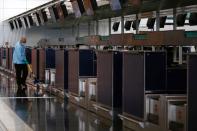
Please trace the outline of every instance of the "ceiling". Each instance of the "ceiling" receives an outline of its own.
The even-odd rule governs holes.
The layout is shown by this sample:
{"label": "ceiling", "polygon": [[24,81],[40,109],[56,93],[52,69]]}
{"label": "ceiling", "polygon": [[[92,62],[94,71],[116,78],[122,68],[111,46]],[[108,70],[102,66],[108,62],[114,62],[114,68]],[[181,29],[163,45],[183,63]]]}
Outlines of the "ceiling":
{"label": "ceiling", "polygon": [[[124,0],[124,3],[122,3],[122,9],[118,11],[112,11],[110,6],[108,3],[110,2],[105,2],[108,0],[97,0],[101,6],[96,10],[95,11],[94,16],[81,15],[83,16],[79,18],[76,18],[75,19],[74,14],[70,14],[60,26],[68,26],[82,22],[91,20],[95,20],[109,18],[128,15],[141,13],[148,12],[156,11],[161,10],[166,10],[166,14],[169,11],[165,9],[170,9],[174,8],[181,7],[180,9],[183,11],[187,10],[189,9],[184,7],[192,5],[197,5],[197,0],[143,0],[143,1],[140,6],[135,6],[129,5],[127,2],[130,0]],[[39,9],[40,8],[45,8],[50,6],[53,4],[57,3],[58,0],[57,0],[45,4],[31,10],[18,15],[7,20],[10,20],[16,17],[20,17],[22,15],[27,14],[34,11]],[[55,27],[60,24],[57,23],[53,24],[50,26],[55,26]],[[197,8],[193,8],[193,12],[197,12]],[[64,3],[69,5],[69,1],[68,1]]]}

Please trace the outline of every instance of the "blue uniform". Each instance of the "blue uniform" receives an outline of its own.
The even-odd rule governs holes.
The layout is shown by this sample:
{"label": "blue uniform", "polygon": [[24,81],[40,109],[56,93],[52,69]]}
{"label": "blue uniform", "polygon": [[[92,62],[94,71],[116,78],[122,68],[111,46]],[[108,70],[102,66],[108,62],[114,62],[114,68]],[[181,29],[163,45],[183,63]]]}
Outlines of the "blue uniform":
{"label": "blue uniform", "polygon": [[27,64],[27,62],[25,50],[25,46],[19,42],[17,42],[14,49],[13,58],[13,63],[16,64]]}

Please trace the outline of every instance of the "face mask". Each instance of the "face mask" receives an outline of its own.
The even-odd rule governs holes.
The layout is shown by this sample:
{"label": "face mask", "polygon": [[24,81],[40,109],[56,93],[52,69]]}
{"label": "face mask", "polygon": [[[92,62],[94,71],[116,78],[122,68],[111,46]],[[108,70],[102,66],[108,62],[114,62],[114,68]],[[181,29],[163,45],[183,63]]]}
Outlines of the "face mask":
{"label": "face mask", "polygon": [[25,45],[25,43],[20,43],[23,45]]}

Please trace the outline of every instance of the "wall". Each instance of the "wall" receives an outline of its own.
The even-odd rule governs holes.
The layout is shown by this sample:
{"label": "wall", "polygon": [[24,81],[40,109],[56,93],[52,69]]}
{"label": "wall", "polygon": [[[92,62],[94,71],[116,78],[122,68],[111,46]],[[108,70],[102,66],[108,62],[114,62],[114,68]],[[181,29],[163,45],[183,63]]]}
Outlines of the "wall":
{"label": "wall", "polygon": [[[23,29],[15,30],[11,31],[9,26],[6,21],[0,23],[0,34],[1,32],[0,39],[0,43],[1,45],[6,42],[9,42],[12,46],[19,40],[21,36],[26,36],[28,40],[26,45],[32,46],[36,46],[38,42],[42,39],[48,39],[52,41],[51,45],[52,44],[58,44],[58,38],[64,38],[64,44],[75,44],[75,41],[77,36],[81,37],[91,35],[96,35],[97,33],[98,32],[98,35],[105,36],[109,35],[109,19],[98,20],[98,30],[97,32],[97,28],[96,21],[94,21],[83,23],[78,24],[80,25],[76,25],[73,27],[66,27],[62,28],[53,26],[42,26],[36,27],[36,26],[29,29],[21,28]],[[117,32],[114,32],[112,28],[114,22],[117,21],[121,21],[120,17],[116,18],[111,18],[111,33],[113,34],[117,34],[121,33],[121,24],[120,22],[119,28]],[[197,30],[197,26],[189,26],[187,25],[185,26],[177,29],[193,30]],[[148,31],[147,27],[146,26],[146,22],[140,24],[139,30],[142,31]],[[165,28],[161,29],[162,30],[173,30],[172,25],[166,25]],[[136,31],[131,28],[129,31],[125,31],[125,33],[136,33],[134,32]],[[186,20],[187,24],[188,20]],[[147,20],[148,19],[144,20],[147,21]],[[126,19],[124,22],[125,23]]]}

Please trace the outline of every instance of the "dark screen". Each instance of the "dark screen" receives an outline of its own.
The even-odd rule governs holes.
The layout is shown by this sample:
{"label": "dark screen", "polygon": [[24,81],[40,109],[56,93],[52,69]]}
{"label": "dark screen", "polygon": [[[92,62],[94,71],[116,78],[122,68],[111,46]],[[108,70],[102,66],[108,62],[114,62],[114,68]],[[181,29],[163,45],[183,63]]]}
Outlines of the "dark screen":
{"label": "dark screen", "polygon": [[154,18],[148,18],[147,25],[148,29],[153,29],[154,27],[154,26],[156,19]]}
{"label": "dark screen", "polygon": [[133,30],[135,30],[139,27],[140,21],[141,20],[134,20],[132,26]]}
{"label": "dark screen", "polygon": [[113,27],[112,27],[114,31],[118,31],[118,30],[120,23],[121,22],[114,22]]}
{"label": "dark screen", "polygon": [[46,11],[43,10],[41,11],[44,22],[47,22],[48,21],[48,17],[47,16]]}
{"label": "dark screen", "polygon": [[37,12],[35,13],[38,23],[41,24],[41,21],[40,16]]}
{"label": "dark screen", "polygon": [[25,17],[23,17],[26,27],[28,27],[28,25],[27,18]]}
{"label": "dark screen", "polygon": [[68,12],[65,4],[61,3],[63,4],[60,4],[64,17],[66,18],[67,15],[68,17]]}
{"label": "dark screen", "polygon": [[197,13],[192,13],[190,14],[189,23],[191,26],[196,25],[197,25]]}
{"label": "dark screen", "polygon": [[142,119],[144,118],[144,94],[145,96],[144,87],[144,56],[141,54],[127,53],[123,53],[123,112],[139,118]]}
{"label": "dark screen", "polygon": [[188,64],[188,104],[187,102],[188,106],[187,105],[188,109],[188,120],[187,125],[188,123],[188,127],[187,131],[193,131],[197,130],[197,126],[194,124],[196,124],[197,112],[196,113],[197,109],[197,105],[196,102],[197,96],[196,91],[197,93],[197,87],[196,89],[197,82],[196,77],[197,79],[197,55],[191,55],[190,57],[189,55]]}
{"label": "dark screen", "polygon": [[163,16],[165,17],[160,17],[160,28],[164,28],[167,17],[168,16]]}
{"label": "dark screen", "polygon": [[15,19],[14,21],[16,29],[18,29],[18,25]]}
{"label": "dark screen", "polygon": [[18,21],[19,27],[20,28],[22,28],[22,22],[20,18],[16,21]]}
{"label": "dark screen", "polygon": [[187,14],[179,14],[176,19],[177,19],[177,26],[184,26]]}
{"label": "dark screen", "polygon": [[59,19],[58,11],[56,6],[52,6],[53,11],[56,19]]}
{"label": "dark screen", "polygon": [[145,89],[147,91],[165,91],[166,85],[166,53],[162,52],[146,52],[145,55],[145,70],[146,74]]}
{"label": "dark screen", "polygon": [[30,25],[31,26],[33,26],[33,22],[34,24],[32,16],[30,14],[28,17]]}
{"label": "dark screen", "polygon": [[124,27],[127,31],[131,29],[131,27],[132,21],[126,21]]}
{"label": "dark screen", "polygon": [[9,22],[9,24],[12,31],[14,29],[14,25],[12,21]]}
{"label": "dark screen", "polygon": [[94,73],[94,51],[92,50],[80,50],[79,53],[79,65],[80,63],[79,72],[79,76],[92,76],[96,75]]}
{"label": "dark screen", "polygon": [[45,68],[55,68],[55,50],[53,49],[46,49],[45,52],[46,66]]}

